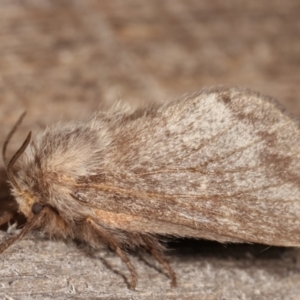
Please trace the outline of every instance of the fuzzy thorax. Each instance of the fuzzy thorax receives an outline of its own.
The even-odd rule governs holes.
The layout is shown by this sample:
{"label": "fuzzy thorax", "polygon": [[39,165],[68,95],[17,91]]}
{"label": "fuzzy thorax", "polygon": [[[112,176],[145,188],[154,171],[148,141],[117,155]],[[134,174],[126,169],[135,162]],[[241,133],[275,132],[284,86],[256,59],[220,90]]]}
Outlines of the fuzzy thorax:
{"label": "fuzzy thorax", "polygon": [[64,218],[71,221],[75,221],[80,219],[89,214],[88,208],[82,210],[81,204],[72,197],[74,186],[78,178],[91,174],[95,174],[101,165],[101,160],[98,159],[104,155],[106,146],[110,143],[110,138],[106,130],[102,128],[105,125],[94,116],[88,123],[72,122],[64,125],[61,131],[62,126],[50,127],[35,136],[17,162],[14,172],[15,179],[19,187],[12,186],[12,191],[19,205],[19,210],[28,218],[32,213],[32,204],[38,203],[52,207]]}

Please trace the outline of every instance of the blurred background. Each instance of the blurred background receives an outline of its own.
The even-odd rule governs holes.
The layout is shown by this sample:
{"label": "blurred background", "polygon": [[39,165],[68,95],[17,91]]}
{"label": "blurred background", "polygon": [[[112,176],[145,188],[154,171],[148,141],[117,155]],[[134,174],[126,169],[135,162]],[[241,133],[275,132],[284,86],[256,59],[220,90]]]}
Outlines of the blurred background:
{"label": "blurred background", "polygon": [[[1,0],[0,5],[0,144],[21,113],[26,110],[28,115],[9,146],[9,155],[13,154],[29,131],[62,119],[82,118],[100,108],[104,108],[120,98],[139,106],[152,102],[162,102],[185,93],[198,91],[203,87],[223,84],[247,87],[275,97],[296,115],[300,116],[300,4],[299,0],[250,0],[246,1],[232,0],[191,0],[179,1],[95,0],[74,1],[66,0]],[[10,203],[4,168],[0,162],[0,214],[15,209]]]}
{"label": "blurred background", "polygon": [[208,1],[188,0],[184,1],[168,0],[164,1],[110,0],[93,1],[43,0],[1,0],[0,5],[0,114],[1,126],[7,126],[6,117],[16,111],[26,108],[31,117],[42,120],[48,119],[54,109],[61,115],[72,117],[78,113],[72,111],[85,109],[90,110],[97,108],[100,102],[108,103],[117,99],[134,102],[163,101],[184,93],[197,91],[204,86],[224,84],[245,86],[276,97],[290,109],[300,114],[299,86],[300,80],[300,2],[296,0],[278,1],[257,0],[245,1],[232,0],[226,1],[218,0]]}

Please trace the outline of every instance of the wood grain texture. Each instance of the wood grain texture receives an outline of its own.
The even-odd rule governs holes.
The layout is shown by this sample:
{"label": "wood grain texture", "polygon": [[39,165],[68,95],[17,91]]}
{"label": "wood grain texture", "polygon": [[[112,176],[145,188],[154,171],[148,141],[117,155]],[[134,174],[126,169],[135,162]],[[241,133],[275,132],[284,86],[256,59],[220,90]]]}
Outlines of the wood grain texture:
{"label": "wood grain texture", "polygon": [[[119,98],[141,105],[153,101],[160,102],[186,92],[199,90],[202,86],[219,84],[242,85],[276,97],[292,111],[299,115],[300,110],[299,69],[299,2],[295,0],[280,2],[244,1],[218,2],[180,1],[152,1],[146,4],[139,4],[135,1],[29,1],[2,1],[0,5],[0,92],[0,140],[2,141],[21,112],[26,108],[28,116],[12,142],[9,154],[14,152],[29,130],[63,119],[83,118],[101,105],[106,107]],[[30,238],[20,242],[0,257],[1,281],[1,297],[9,299],[55,298],[150,299],[221,299],[296,299],[300,296],[299,250],[278,250],[279,254],[272,256],[272,248],[262,252],[263,259],[252,254],[263,250],[258,246],[230,247],[230,256],[224,248],[214,244],[206,255],[202,250],[206,244],[193,246],[195,251],[186,250],[184,245],[173,246],[177,249],[172,255],[172,265],[179,276],[179,286],[176,290],[169,288],[169,279],[134,257],[133,262],[140,276],[138,291],[134,293],[127,289],[122,276],[129,277],[128,271],[114,254],[103,251],[98,254],[112,263],[114,272],[106,268],[104,261],[85,256],[72,245],[42,239]],[[1,210],[6,211],[12,209],[10,202],[5,202],[9,195],[5,182],[5,174],[1,168]]]}
{"label": "wood grain texture", "polygon": [[160,268],[151,258],[143,254],[131,256],[132,261],[139,274],[139,283],[135,292],[128,290],[126,283],[129,278],[130,273],[113,252],[109,252],[105,250],[89,255],[71,243],[55,242],[35,235],[18,243],[1,256],[1,269],[0,273],[1,281],[0,294],[5,299],[152,299],[287,299],[298,299],[300,291],[299,282],[299,252],[294,250],[285,250],[280,248],[266,249],[266,247],[245,245],[224,247],[216,244],[184,242],[176,246],[177,250],[170,254],[172,265],[177,272],[178,278],[178,285],[176,289],[170,287],[169,279],[163,273],[159,272]]}

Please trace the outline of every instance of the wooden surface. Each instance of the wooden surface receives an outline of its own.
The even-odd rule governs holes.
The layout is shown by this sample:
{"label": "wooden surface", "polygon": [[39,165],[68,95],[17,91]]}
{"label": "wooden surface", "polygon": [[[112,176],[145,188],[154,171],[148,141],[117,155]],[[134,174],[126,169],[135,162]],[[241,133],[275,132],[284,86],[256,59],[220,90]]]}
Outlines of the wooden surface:
{"label": "wooden surface", "polygon": [[300,291],[300,273],[299,250],[276,248],[268,249],[264,246],[234,245],[225,247],[219,244],[184,241],[172,247],[176,249],[169,254],[178,278],[178,288],[171,288],[169,278],[161,272],[159,267],[152,258],[143,253],[131,255],[131,259],[139,275],[139,280],[137,288],[134,292],[127,288],[127,280],[131,277],[126,267],[114,253],[106,250],[93,253],[70,242],[66,243],[48,240],[40,236],[22,241],[4,253],[1,257],[1,267],[0,276],[1,280],[0,293],[8,299],[151,299],[299,299]]}
{"label": "wooden surface", "polygon": [[[152,102],[161,102],[184,93],[197,91],[204,86],[224,84],[245,86],[278,98],[289,110],[300,117],[300,18],[300,4],[298,0],[276,1],[195,1],[154,1],[142,2],[135,0],[71,1],[1,0],[0,5],[0,139],[1,143],[21,112],[26,109],[28,114],[9,147],[9,155],[13,154],[28,132],[63,119],[84,118],[98,108],[104,109],[119,98],[140,106]],[[300,252],[296,249],[285,249],[253,245],[224,246],[216,244],[188,241],[172,244],[171,262],[178,275],[179,287],[171,289],[169,280],[151,258],[144,254],[133,254],[132,259],[139,275],[139,281],[136,293],[127,289],[126,280],[130,277],[127,269],[113,253],[104,249],[94,254],[70,242],[50,241],[39,234],[35,234],[16,244],[0,256],[0,296],[4,299],[260,299],[300,299]],[[9,195],[4,167],[0,164],[0,215],[16,209]],[[1,231],[1,239],[5,239],[5,232]]]}

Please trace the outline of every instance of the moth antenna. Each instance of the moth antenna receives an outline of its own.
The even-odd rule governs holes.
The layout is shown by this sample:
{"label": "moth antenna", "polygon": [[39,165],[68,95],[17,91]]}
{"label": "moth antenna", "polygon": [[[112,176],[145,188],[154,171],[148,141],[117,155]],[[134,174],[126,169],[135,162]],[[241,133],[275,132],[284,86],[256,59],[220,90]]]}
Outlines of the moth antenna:
{"label": "moth antenna", "polygon": [[6,138],[6,139],[3,145],[2,150],[2,156],[4,163],[7,169],[8,162],[7,164],[6,152],[7,146],[15,132],[20,125],[24,118],[26,114],[26,111],[22,113],[18,120],[13,127]]}
{"label": "moth antenna", "polygon": [[23,153],[27,147],[31,139],[31,131],[30,131],[22,145],[14,155],[9,162],[7,166],[7,175],[9,180],[14,187],[19,191],[21,191],[21,189],[15,179],[12,168],[17,160]]}

